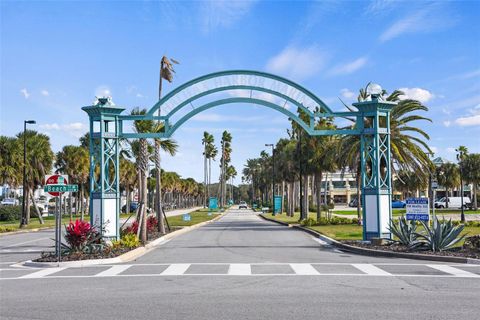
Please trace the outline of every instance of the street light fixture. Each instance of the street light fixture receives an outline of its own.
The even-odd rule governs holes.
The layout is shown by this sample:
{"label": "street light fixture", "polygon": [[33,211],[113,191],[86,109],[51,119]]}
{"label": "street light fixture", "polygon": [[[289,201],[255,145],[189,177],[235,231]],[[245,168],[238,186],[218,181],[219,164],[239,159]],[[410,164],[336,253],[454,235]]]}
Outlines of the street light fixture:
{"label": "street light fixture", "polygon": [[266,147],[271,147],[272,149],[272,215],[275,215],[275,153],[274,144],[265,144]]}
{"label": "street light fixture", "polygon": [[20,228],[26,227],[27,223],[26,208],[25,204],[26,192],[26,125],[29,124],[36,124],[36,120],[24,120],[23,142],[23,173],[23,187],[22,208],[22,216],[20,226]]}

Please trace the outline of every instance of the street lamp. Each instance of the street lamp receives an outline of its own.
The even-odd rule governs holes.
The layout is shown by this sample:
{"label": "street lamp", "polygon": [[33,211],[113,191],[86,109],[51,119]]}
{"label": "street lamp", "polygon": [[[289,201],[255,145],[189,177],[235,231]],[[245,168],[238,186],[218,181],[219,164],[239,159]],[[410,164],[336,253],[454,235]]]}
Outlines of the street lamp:
{"label": "street lamp", "polygon": [[272,201],[272,215],[275,215],[275,158],[274,145],[272,144],[265,144],[266,147],[270,146],[272,149]]}
{"label": "street lamp", "polygon": [[20,228],[25,227],[27,224],[26,209],[25,203],[26,193],[26,125],[29,124],[36,124],[36,120],[24,120],[23,144],[23,175],[23,187],[22,208],[22,216],[20,226]]}

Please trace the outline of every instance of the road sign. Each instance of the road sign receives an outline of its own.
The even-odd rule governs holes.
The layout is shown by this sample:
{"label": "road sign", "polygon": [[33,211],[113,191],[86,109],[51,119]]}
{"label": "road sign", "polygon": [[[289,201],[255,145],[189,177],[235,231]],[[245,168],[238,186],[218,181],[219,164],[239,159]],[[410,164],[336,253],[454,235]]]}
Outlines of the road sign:
{"label": "road sign", "polygon": [[187,213],[188,214],[183,214],[182,219],[184,221],[191,221],[191,215]]}
{"label": "road sign", "polygon": [[436,181],[432,181],[431,188],[434,189],[438,189],[438,182]]}
{"label": "road sign", "polygon": [[281,211],[282,201],[282,197],[280,196],[276,196],[274,197],[275,205],[275,213],[279,213]]}
{"label": "road sign", "polygon": [[44,187],[44,191],[50,193],[50,194],[55,193],[74,192],[78,192],[78,185],[54,184],[56,185],[51,184],[53,185],[45,185]]}
{"label": "road sign", "polygon": [[415,220],[428,221],[429,219],[429,199],[427,198],[408,198],[410,199],[406,199],[406,219],[409,220]]}
{"label": "road sign", "polygon": [[218,203],[217,198],[213,197],[210,197],[209,200],[209,209],[218,209]]}
{"label": "road sign", "polygon": [[[60,175],[57,174],[53,175],[46,175],[45,178],[45,185],[64,185],[68,184],[68,175]],[[51,195],[55,197],[61,196],[59,195],[62,193],[53,191],[51,192],[47,191],[44,189],[47,192]]]}

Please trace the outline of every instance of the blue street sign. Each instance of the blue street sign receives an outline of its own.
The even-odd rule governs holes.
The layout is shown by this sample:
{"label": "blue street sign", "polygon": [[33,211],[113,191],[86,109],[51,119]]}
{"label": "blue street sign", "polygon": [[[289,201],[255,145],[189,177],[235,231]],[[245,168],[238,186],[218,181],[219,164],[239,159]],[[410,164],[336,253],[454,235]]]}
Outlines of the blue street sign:
{"label": "blue street sign", "polygon": [[410,199],[406,199],[406,219],[409,220],[413,220],[428,221],[429,219],[429,199],[427,198],[408,198]]}
{"label": "blue street sign", "polygon": [[187,213],[188,214],[183,214],[182,218],[184,222],[185,221],[191,221],[191,215]]}

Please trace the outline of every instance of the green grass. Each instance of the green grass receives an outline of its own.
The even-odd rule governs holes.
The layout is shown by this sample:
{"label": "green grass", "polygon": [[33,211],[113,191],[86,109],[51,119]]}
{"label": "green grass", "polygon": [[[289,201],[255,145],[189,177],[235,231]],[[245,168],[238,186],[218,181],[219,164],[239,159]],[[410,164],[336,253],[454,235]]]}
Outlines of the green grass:
{"label": "green grass", "polygon": [[194,225],[202,222],[211,220],[212,219],[219,215],[220,214],[214,213],[213,213],[209,217],[208,212],[208,208],[207,210],[203,209],[201,209],[194,212],[190,213],[191,219],[190,221],[183,221],[182,215],[168,217],[168,222],[171,227],[182,227]]}
{"label": "green grass", "polygon": [[[362,226],[352,224],[348,225],[335,225],[313,226],[309,228],[319,232],[329,237],[333,238],[337,240],[362,240]],[[273,216],[269,214],[264,215],[269,218],[288,223],[297,224],[299,217],[298,211],[293,217],[287,217],[285,214]],[[480,234],[480,227],[466,226],[462,232],[462,235],[467,233],[469,237],[470,236]],[[316,214],[312,213],[309,213],[309,218],[316,219]],[[460,247],[463,243],[463,241],[458,244]]]}
{"label": "green grass", "polygon": [[[458,214],[460,217],[461,211],[462,210],[445,209],[439,210],[441,209],[436,209],[435,211],[437,215],[454,214]],[[358,215],[356,210],[339,210],[337,211],[333,211],[334,214],[341,215],[349,215],[354,216]],[[393,209],[393,216],[398,216],[405,215],[406,211],[406,209]],[[464,213],[467,214],[480,214],[480,210],[465,210]]]}
{"label": "green grass", "polygon": [[[45,223],[40,225],[38,218],[31,218],[28,225],[21,229],[19,227],[20,221],[0,221],[0,233],[4,232],[8,232],[22,230],[27,230],[39,228],[55,227],[55,216],[43,217]],[[67,224],[71,221],[69,216],[62,217],[62,225]],[[89,220],[89,216],[85,216],[85,219]],[[78,219],[74,215],[73,220]]]}

